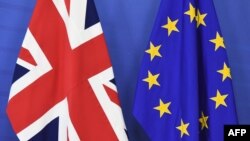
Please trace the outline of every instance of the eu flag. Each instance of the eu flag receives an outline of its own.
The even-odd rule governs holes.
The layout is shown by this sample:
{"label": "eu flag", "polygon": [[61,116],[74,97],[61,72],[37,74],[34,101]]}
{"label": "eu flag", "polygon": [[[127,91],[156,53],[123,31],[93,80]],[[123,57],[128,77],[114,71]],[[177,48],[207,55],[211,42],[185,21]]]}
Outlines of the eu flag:
{"label": "eu flag", "polygon": [[226,124],[237,124],[237,119],[232,86],[232,77],[230,73],[230,67],[227,59],[226,48],[221,32],[212,0],[162,0],[159,9],[158,13],[144,57],[138,79],[134,108],[134,114],[136,118],[142,126],[152,141],[175,141],[179,140],[192,141],[223,141],[223,126]]}

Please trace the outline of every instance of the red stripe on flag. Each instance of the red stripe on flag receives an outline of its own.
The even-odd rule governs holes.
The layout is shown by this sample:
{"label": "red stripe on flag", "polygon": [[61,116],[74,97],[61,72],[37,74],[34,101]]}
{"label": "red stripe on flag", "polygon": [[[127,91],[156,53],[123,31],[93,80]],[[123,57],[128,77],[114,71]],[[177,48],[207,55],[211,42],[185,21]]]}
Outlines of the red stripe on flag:
{"label": "red stripe on flag", "polygon": [[65,2],[66,8],[69,16],[70,14],[70,0],[64,0]]}
{"label": "red stripe on flag", "polygon": [[68,127],[67,130],[67,141],[70,141],[69,138]]}
{"label": "red stripe on flag", "polygon": [[[69,100],[68,98],[70,116],[71,118],[74,122],[73,124],[80,136],[81,140],[94,141],[118,141],[118,140],[103,110],[101,110],[102,108],[100,104],[97,100],[95,95],[91,88],[91,87],[87,81],[84,81],[84,82],[78,85],[78,87],[73,90],[71,94]],[[90,91],[87,94],[86,90]],[[79,107],[77,108],[74,107]]]}
{"label": "red stripe on flag", "polygon": [[32,56],[28,50],[22,47],[19,54],[19,58],[35,66],[37,65],[35,61]]}
{"label": "red stripe on flag", "polygon": [[103,85],[111,101],[118,105],[120,105],[120,104],[117,92],[116,92],[108,87],[104,85]]}

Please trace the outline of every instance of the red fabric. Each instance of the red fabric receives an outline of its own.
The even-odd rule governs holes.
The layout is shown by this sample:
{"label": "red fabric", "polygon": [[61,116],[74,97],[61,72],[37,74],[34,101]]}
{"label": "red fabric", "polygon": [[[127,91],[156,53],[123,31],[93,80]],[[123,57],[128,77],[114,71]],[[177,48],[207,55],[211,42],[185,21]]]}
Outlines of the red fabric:
{"label": "red fabric", "polygon": [[52,66],[52,70],[48,72],[11,99],[8,106],[7,111],[15,132],[19,132],[40,117],[51,108],[66,97],[68,98],[70,118],[81,140],[91,141],[95,140],[104,141],[113,141],[118,140],[94,93],[88,82],[88,78],[110,67],[111,66],[104,38],[102,34],[91,40],[81,45],[77,49],[72,50],[69,43],[65,26],[61,18],[52,1],[42,0],[38,0],[29,28],[44,53]]}

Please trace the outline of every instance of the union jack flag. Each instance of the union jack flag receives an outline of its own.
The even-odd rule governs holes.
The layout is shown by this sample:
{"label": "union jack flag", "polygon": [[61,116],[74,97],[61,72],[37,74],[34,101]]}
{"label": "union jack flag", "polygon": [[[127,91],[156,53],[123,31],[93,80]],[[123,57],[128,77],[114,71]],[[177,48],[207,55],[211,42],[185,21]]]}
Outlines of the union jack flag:
{"label": "union jack flag", "polygon": [[21,141],[33,140],[72,141],[77,141],[81,140],[90,141],[127,141],[126,128],[123,119],[122,112],[120,107],[112,68],[106,46],[102,30],[93,0],[38,0],[32,17],[24,39],[20,53],[18,57],[7,109],[7,113],[14,130]]}

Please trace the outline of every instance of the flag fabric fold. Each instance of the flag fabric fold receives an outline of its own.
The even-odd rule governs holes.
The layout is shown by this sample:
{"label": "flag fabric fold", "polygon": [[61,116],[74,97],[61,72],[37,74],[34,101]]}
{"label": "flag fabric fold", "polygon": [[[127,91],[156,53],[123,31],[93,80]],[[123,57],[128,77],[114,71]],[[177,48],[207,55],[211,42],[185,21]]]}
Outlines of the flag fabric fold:
{"label": "flag fabric fold", "polygon": [[178,140],[203,141],[223,141],[223,126],[226,124],[237,124],[237,118],[234,100],[234,95],[232,85],[232,78],[228,61],[224,39],[221,32],[212,0],[192,0],[182,1],[162,0],[159,9],[147,48],[142,63],[140,72],[138,78],[134,107],[134,115],[146,132],[152,141]]}
{"label": "flag fabric fold", "polygon": [[40,141],[68,141],[66,140],[75,141],[81,140],[92,141],[127,141],[126,128],[123,118],[120,106],[112,68],[98,15],[93,0],[38,0],[23,42],[21,50],[17,61],[7,109],[7,113],[14,130],[21,141],[33,140]]}

